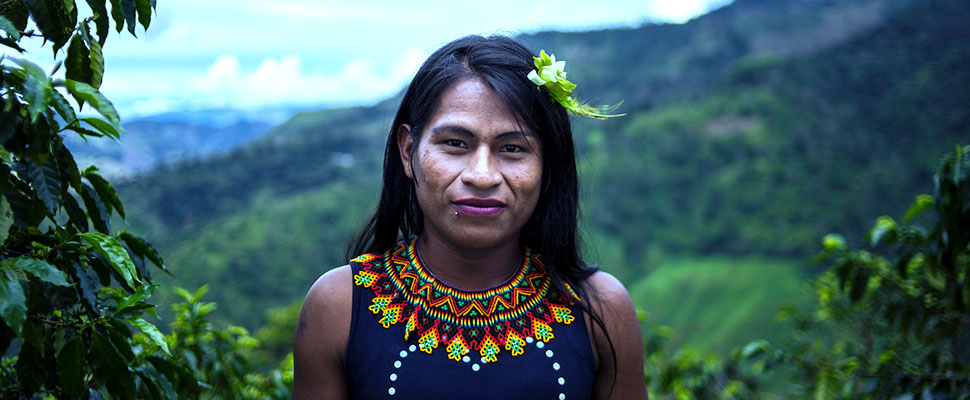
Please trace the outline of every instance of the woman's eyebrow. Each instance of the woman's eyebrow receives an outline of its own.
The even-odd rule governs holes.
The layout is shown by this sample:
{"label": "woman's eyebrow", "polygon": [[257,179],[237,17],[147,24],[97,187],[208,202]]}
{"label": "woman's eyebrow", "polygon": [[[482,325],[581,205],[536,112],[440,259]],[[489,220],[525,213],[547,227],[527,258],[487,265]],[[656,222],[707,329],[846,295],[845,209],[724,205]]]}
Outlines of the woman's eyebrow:
{"label": "woman's eyebrow", "polygon": [[[440,125],[442,126],[437,126],[431,129],[431,135],[435,135],[443,133],[453,133],[469,137],[475,137],[476,135],[470,130],[464,127],[457,125]],[[499,134],[495,139],[499,139],[511,136],[527,138],[538,138],[535,134],[529,131],[510,131]]]}
{"label": "woman's eyebrow", "polygon": [[497,136],[496,139],[499,139],[507,137],[513,137],[530,138],[537,139],[538,137],[533,133],[529,131],[508,131],[510,132],[505,132]]}
{"label": "woman's eyebrow", "polygon": [[476,135],[466,128],[456,125],[440,125],[442,126],[437,126],[431,129],[431,134],[434,135],[441,133],[453,133],[463,135],[461,136],[473,137]]}

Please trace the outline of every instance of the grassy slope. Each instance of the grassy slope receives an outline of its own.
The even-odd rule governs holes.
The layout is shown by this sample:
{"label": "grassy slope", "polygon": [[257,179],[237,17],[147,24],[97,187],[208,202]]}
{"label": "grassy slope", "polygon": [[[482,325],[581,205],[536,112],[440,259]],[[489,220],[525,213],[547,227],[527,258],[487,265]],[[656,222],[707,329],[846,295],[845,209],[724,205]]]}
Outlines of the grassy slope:
{"label": "grassy slope", "polygon": [[799,272],[805,269],[797,261],[777,258],[712,256],[708,257],[691,257],[682,256],[665,258],[651,273],[626,285],[636,306],[649,314],[648,323],[669,325],[678,333],[671,343],[675,347],[690,345],[724,352],[752,340],[762,338],[774,343],[782,343],[786,338],[787,326],[774,320],[776,313],[783,306],[789,303],[799,306],[808,306],[812,296],[803,288],[807,279]]}

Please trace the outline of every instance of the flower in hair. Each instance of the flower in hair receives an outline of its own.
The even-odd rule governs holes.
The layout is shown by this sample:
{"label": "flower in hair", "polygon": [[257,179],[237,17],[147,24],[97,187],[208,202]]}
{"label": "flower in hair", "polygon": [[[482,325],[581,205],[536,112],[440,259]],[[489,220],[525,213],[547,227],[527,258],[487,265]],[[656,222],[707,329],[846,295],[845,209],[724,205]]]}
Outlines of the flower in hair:
{"label": "flower in hair", "polygon": [[539,56],[534,58],[535,70],[530,71],[528,78],[539,87],[545,87],[550,96],[567,110],[576,115],[601,119],[622,116],[626,114],[607,114],[616,108],[623,102],[610,106],[594,107],[578,101],[572,93],[576,85],[566,79],[565,61],[556,61],[555,56],[547,54],[541,49]]}

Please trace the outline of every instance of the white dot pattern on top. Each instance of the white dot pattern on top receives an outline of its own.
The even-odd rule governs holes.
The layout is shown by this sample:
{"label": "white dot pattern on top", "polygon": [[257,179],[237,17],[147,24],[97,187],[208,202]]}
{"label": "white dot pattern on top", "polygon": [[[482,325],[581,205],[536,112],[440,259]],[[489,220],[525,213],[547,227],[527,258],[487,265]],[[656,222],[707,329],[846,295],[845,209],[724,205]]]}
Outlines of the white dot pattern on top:
{"label": "white dot pattern on top", "polygon": [[[403,364],[401,360],[408,356],[408,350],[413,353],[416,349],[416,345],[412,345],[406,350],[402,350],[399,354],[401,359],[396,360],[393,365],[395,369],[400,369]],[[545,347],[545,342],[538,341],[531,337],[526,337],[526,342],[530,344],[534,343],[537,348],[541,349]],[[471,364],[471,369],[476,372],[481,371],[482,365],[487,364],[487,360],[483,356],[480,360],[482,364],[476,363]],[[388,394],[393,397],[397,390],[393,385],[388,388]],[[552,367],[554,371],[558,371],[563,367],[557,362],[553,362]],[[392,383],[398,380],[398,376],[396,373],[392,373],[389,378]],[[565,380],[561,375],[557,379],[558,384],[561,386],[565,385]],[[552,358],[554,354],[553,350],[547,349],[545,354],[548,358]],[[463,362],[470,363],[470,357],[466,355],[462,359]],[[565,400],[565,393],[560,393],[558,399]]]}

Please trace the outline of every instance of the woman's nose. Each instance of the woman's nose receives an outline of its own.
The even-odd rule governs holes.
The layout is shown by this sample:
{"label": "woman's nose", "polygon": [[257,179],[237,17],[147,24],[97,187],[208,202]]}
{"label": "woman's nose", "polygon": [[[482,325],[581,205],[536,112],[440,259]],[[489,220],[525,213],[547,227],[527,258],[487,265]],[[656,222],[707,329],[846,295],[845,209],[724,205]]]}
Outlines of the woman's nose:
{"label": "woman's nose", "polygon": [[489,188],[500,184],[502,178],[490,149],[486,146],[479,146],[475,152],[471,153],[468,165],[462,174],[462,182],[480,188]]}

